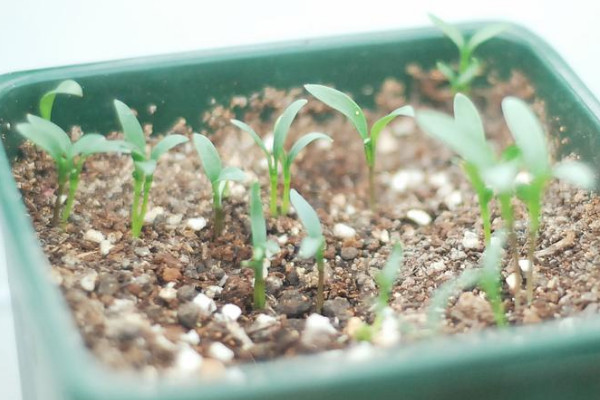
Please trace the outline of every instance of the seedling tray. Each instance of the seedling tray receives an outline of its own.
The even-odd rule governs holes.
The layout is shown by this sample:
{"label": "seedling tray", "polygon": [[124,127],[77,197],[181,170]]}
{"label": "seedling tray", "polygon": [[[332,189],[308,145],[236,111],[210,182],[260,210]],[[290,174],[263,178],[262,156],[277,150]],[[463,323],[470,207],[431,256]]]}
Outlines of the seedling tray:
{"label": "seedling tray", "polygon": [[[84,87],[84,99],[58,98],[53,119],[61,126],[79,125],[87,132],[106,132],[119,129],[111,103],[116,97],[140,111],[140,120],[149,120],[148,105],[156,104],[159,111],[151,117],[156,132],[164,131],[178,117],[184,117],[196,130],[201,127],[200,114],[216,99],[255,92],[266,86],[293,87],[309,82],[323,82],[353,93],[361,105],[373,100],[360,92],[363,87],[378,87],[385,78],[394,77],[412,85],[405,73],[405,66],[413,61],[430,68],[439,59],[453,60],[456,52],[452,44],[434,29],[379,33],[212,51],[207,51],[14,73],[0,77],[0,134],[3,140],[0,155],[0,226],[5,237],[24,399],[125,399],[327,399],[442,398],[531,399],[596,398],[600,391],[600,318],[573,319],[454,337],[441,337],[361,357],[358,353],[316,355],[240,366],[241,372],[220,380],[179,383],[166,380],[147,382],[138,377],[114,373],[99,364],[85,348],[58,288],[50,281],[48,262],[43,254],[11,174],[10,162],[18,153],[19,140],[12,127],[29,112],[35,112],[39,96],[63,79],[75,79]],[[545,100],[551,126],[561,126],[561,152],[575,151],[596,168],[600,167],[600,104],[552,49],[529,31],[514,25],[509,32],[482,47],[480,54],[492,69],[507,75],[512,68],[522,71],[535,86],[538,97]],[[476,29],[483,24],[474,24],[463,28]]]}

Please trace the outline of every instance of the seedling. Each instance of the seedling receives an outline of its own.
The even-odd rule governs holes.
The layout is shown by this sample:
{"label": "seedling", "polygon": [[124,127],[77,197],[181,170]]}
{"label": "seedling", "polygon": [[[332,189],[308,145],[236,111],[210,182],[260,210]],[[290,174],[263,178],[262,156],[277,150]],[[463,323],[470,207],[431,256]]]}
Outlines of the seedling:
{"label": "seedling", "polygon": [[[56,226],[60,223],[64,225],[70,216],[84,163],[88,156],[98,153],[119,152],[129,152],[126,144],[122,141],[109,141],[102,135],[93,133],[84,135],[73,143],[67,133],[55,124],[48,120],[30,114],[26,116],[28,122],[17,124],[16,129],[21,135],[30,140],[52,157],[56,165],[58,186],[51,225]],[[62,198],[68,185],[68,192],[67,199],[61,214]]]}
{"label": "seedling", "polygon": [[541,216],[541,204],[545,189],[548,183],[553,177],[564,180],[576,186],[586,189],[592,189],[595,184],[595,176],[592,170],[585,164],[574,161],[565,161],[552,166],[550,160],[546,138],[541,123],[526,103],[519,99],[512,97],[506,97],[502,103],[502,107],[505,119],[521,154],[521,158],[531,178],[529,183],[522,184],[517,187],[517,193],[520,199],[526,204],[529,222],[528,247],[527,251],[529,267],[527,271],[527,302],[531,302],[533,298],[533,285],[534,253]]}
{"label": "seedling", "polygon": [[401,116],[414,117],[414,111],[412,107],[408,105],[397,109],[373,123],[369,131],[366,118],[361,108],[347,95],[335,89],[320,85],[308,84],[304,86],[308,92],[327,105],[345,115],[355,127],[362,139],[363,143],[368,170],[369,194],[369,205],[372,211],[376,206],[375,172],[377,143],[381,132],[394,118]]}
{"label": "seedling", "polygon": [[253,306],[255,310],[265,308],[265,283],[264,279],[265,271],[265,263],[272,254],[279,252],[279,247],[277,243],[267,239],[266,232],[266,226],[260,196],[260,188],[257,182],[253,184],[251,191],[250,210],[251,229],[252,235],[253,255],[251,260],[244,261],[243,265],[254,269],[254,283]]}
{"label": "seedling", "polygon": [[317,263],[318,275],[317,300],[316,309],[318,313],[321,313],[324,301],[324,251],[326,242],[322,232],[322,228],[317,214],[310,204],[294,189],[291,190],[291,202],[298,215],[299,218],[308,234],[301,243],[299,254],[301,258],[307,258],[314,257]]}
{"label": "seedling", "polygon": [[505,31],[509,28],[507,24],[494,24],[486,26],[476,32],[467,40],[465,36],[461,33],[459,29],[435,16],[431,14],[429,16],[432,22],[457,46],[459,53],[459,63],[457,71],[448,64],[438,60],[437,67],[442,74],[447,78],[454,93],[462,92],[467,94],[470,90],[471,84],[475,77],[479,75],[481,68],[481,63],[474,55],[475,50],[482,44]]}
{"label": "seedling", "polygon": [[214,219],[213,234],[214,238],[219,237],[222,233],[224,221],[224,214],[222,204],[223,195],[228,181],[243,181],[246,175],[239,168],[233,167],[222,167],[222,163],[219,155],[215,147],[207,137],[197,133],[193,133],[193,140],[195,147],[200,157],[203,168],[207,177],[211,183],[213,194],[213,201]]}
{"label": "seedling", "polygon": [[40,115],[43,118],[47,120],[51,120],[52,112],[55,98],[57,94],[61,94],[82,97],[83,95],[81,86],[75,81],[71,80],[65,80],[60,83],[57,87],[47,92],[41,97],[39,105]]}
{"label": "seedling", "polygon": [[161,140],[151,151],[149,157],[146,149],[147,145],[145,136],[142,127],[131,109],[124,103],[116,99],[114,103],[116,110],[123,132],[125,139],[129,146],[134,164],[134,170],[132,174],[134,182],[134,187],[131,216],[131,232],[133,237],[137,238],[140,236],[148,204],[149,196],[158,159],[163,155],[174,147],[185,142],[188,140],[185,136],[177,134],[168,135]]}
{"label": "seedling", "polygon": [[439,112],[426,110],[418,112],[416,118],[419,127],[427,134],[443,143],[462,158],[461,166],[477,195],[482,219],[485,243],[489,244],[491,236],[490,202],[494,194],[486,185],[482,177],[482,172],[493,166],[495,162],[495,157],[492,150],[486,140],[483,125],[476,107],[465,95],[458,93],[454,99],[454,118]]}
{"label": "seedling", "polygon": [[502,233],[497,233],[492,238],[483,255],[480,268],[474,269],[468,269],[464,271],[456,278],[444,284],[434,293],[428,313],[430,326],[434,330],[438,328],[445,312],[450,297],[467,289],[475,287],[479,287],[485,293],[487,298],[491,305],[495,321],[499,327],[506,326],[507,322],[501,296],[501,270],[500,266],[502,255],[502,248],[504,240]]}
{"label": "seedling", "polygon": [[401,244],[395,244],[391,253],[384,267],[377,275],[375,280],[379,288],[379,294],[376,301],[374,309],[375,313],[375,318],[372,325],[364,324],[359,328],[355,337],[358,340],[371,341],[374,335],[379,332],[383,323],[385,313],[393,287],[395,281],[402,264],[403,258],[403,249]]}
{"label": "seedling", "polygon": [[330,137],[324,134],[315,132],[307,134],[296,141],[288,153],[284,150],[284,145],[292,122],[299,111],[308,101],[300,99],[290,104],[282,114],[276,121],[274,127],[274,140],[272,151],[269,151],[263,140],[259,136],[250,126],[241,121],[233,119],[231,121],[235,126],[247,132],[261,149],[266,156],[270,181],[270,212],[272,216],[278,215],[277,197],[279,182],[279,171],[278,164],[281,162],[284,183],[281,210],[281,214],[286,215],[289,211],[289,204],[291,181],[291,166],[294,160],[301,151],[312,142],[320,139],[332,141]]}

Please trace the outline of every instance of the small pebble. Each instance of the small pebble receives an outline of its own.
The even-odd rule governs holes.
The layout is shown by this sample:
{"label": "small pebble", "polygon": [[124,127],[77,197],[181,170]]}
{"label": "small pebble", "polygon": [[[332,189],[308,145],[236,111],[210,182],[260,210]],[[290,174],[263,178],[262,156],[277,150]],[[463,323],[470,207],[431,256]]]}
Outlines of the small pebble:
{"label": "small pebble", "polygon": [[169,301],[174,300],[177,296],[177,290],[172,287],[166,287],[164,288],[163,288],[159,291],[158,296],[162,299],[166,301]]}
{"label": "small pebble", "polygon": [[418,209],[412,209],[408,211],[406,215],[408,219],[412,221],[421,226],[425,226],[431,224],[432,220],[431,216],[426,212],[422,210]]}
{"label": "small pebble", "polygon": [[172,226],[176,226],[180,224],[183,218],[183,215],[181,214],[175,214],[177,215],[172,215],[168,217],[166,221],[167,225]]}
{"label": "small pebble", "polygon": [[222,286],[212,285],[204,289],[204,292],[206,296],[212,299],[219,296],[223,290]]}
{"label": "small pebble", "polygon": [[356,258],[358,254],[358,250],[356,248],[352,247],[343,247],[341,251],[341,255],[342,259],[348,261],[352,260]]}
{"label": "small pebble", "polygon": [[518,262],[519,268],[525,273],[527,273],[529,271],[530,267],[530,263],[528,259],[520,259]]}
{"label": "small pebble", "polygon": [[337,298],[325,300],[323,306],[323,314],[328,317],[336,317],[341,321],[345,321],[352,317],[353,315],[352,307],[348,299],[341,297],[335,297]]}
{"label": "small pebble", "polygon": [[196,330],[192,329],[189,330],[189,331],[181,335],[181,340],[193,346],[197,346],[200,342],[200,337]]}
{"label": "small pebble", "polygon": [[150,224],[152,224],[156,218],[160,215],[164,214],[164,208],[162,207],[153,207],[152,209],[147,212],[144,218],[144,222]]}
{"label": "small pebble", "polygon": [[105,256],[109,254],[110,250],[114,247],[110,240],[102,240],[100,243],[100,254],[103,256]]}
{"label": "small pebble", "polygon": [[100,244],[105,238],[103,233],[99,231],[92,229],[90,229],[85,232],[84,236],[84,240],[89,241]]}
{"label": "small pebble", "polygon": [[505,280],[510,290],[513,291],[515,290],[517,282],[517,275],[513,272],[507,276],[506,280]]}
{"label": "small pebble", "polygon": [[252,330],[258,330],[266,328],[274,325],[277,323],[277,319],[275,317],[265,314],[259,314],[252,325]]}
{"label": "small pebble", "polygon": [[198,217],[200,218],[191,218],[187,220],[186,226],[191,229],[195,231],[199,231],[206,227],[207,223],[206,219],[202,217]]}
{"label": "small pebble", "polygon": [[241,316],[242,312],[242,311],[239,306],[238,306],[234,304],[226,304],[221,308],[221,313],[225,319],[232,322],[237,321],[237,319]]}
{"label": "small pebble", "polygon": [[98,275],[96,271],[92,271],[84,276],[80,281],[80,284],[82,288],[88,292],[90,292],[94,291],[96,285],[96,281],[98,277]]}
{"label": "small pebble", "polygon": [[476,233],[469,231],[465,231],[463,235],[462,244],[462,246],[466,249],[474,249],[479,248],[481,244],[478,236]]}
{"label": "small pebble", "polygon": [[193,299],[193,303],[199,307],[200,312],[202,316],[207,317],[211,315],[217,309],[215,302],[210,298],[204,294],[200,293]]}
{"label": "small pebble", "polygon": [[227,362],[231,361],[234,357],[234,352],[222,343],[218,342],[215,342],[210,345],[208,352],[209,356],[223,362]]}
{"label": "small pebble", "polygon": [[177,268],[169,267],[163,269],[162,275],[162,279],[167,282],[173,282],[178,281],[183,278],[182,277],[181,271]]}
{"label": "small pebble", "polygon": [[335,236],[342,239],[346,239],[354,237],[356,234],[356,230],[353,228],[345,224],[341,223],[338,223],[334,225],[333,232]]}
{"label": "small pebble", "polygon": [[460,191],[453,191],[444,197],[444,203],[449,210],[455,210],[463,201],[462,195]]}
{"label": "small pebble", "polygon": [[189,329],[194,329],[198,321],[200,314],[200,307],[196,304],[192,302],[188,302],[183,304],[178,307],[177,312],[177,317],[180,324]]}
{"label": "small pebble", "polygon": [[195,374],[199,372],[203,362],[203,358],[193,349],[187,345],[182,345],[178,350],[175,356],[174,368],[175,368],[178,374],[188,375]]}
{"label": "small pebble", "polygon": [[179,300],[183,302],[192,301],[193,299],[197,294],[195,287],[192,285],[185,285],[180,287],[177,291],[177,297]]}
{"label": "small pebble", "polygon": [[319,346],[327,344],[329,341],[331,336],[337,333],[336,329],[332,326],[328,318],[319,314],[313,313],[306,320],[304,329],[301,336],[302,343],[306,346]]}
{"label": "small pebble", "polygon": [[408,189],[418,186],[423,183],[425,177],[424,173],[420,170],[414,169],[410,169],[406,170],[402,170],[396,173],[392,178],[391,183],[391,187],[393,191],[400,192],[404,192]]}

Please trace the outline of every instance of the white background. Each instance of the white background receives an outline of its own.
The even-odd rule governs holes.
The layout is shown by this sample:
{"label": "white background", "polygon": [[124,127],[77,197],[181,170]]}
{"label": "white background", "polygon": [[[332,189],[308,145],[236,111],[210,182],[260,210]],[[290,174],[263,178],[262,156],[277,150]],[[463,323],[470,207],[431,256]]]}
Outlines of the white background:
{"label": "white background", "polygon": [[[108,0],[86,1],[2,0],[0,10],[0,73],[29,69],[218,47],[351,33],[397,29],[430,25],[426,13],[431,12],[451,22],[487,19],[500,19],[515,22],[527,27],[550,43],[567,61],[596,96],[600,98],[600,3],[591,0],[551,1],[496,1],[434,0],[394,1],[369,0],[360,2],[324,0],[284,1],[200,1]],[[3,250],[0,245],[0,399],[7,400],[19,399],[17,368],[9,306]]]}

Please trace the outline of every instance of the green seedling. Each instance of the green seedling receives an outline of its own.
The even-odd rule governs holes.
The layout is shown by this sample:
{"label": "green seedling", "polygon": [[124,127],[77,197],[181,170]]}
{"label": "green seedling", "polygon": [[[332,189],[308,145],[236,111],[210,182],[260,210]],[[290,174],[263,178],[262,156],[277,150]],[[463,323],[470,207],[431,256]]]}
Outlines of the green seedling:
{"label": "green seedling", "polygon": [[479,114],[474,104],[465,95],[458,93],[454,99],[454,118],[440,112],[427,110],[418,112],[416,118],[418,126],[427,134],[443,143],[462,158],[461,166],[477,195],[482,219],[485,243],[489,244],[491,236],[490,202],[493,197],[493,193],[486,185],[482,177],[483,171],[495,165],[495,155],[486,140],[483,125]]}
{"label": "green seedling", "polygon": [[414,117],[414,111],[412,107],[408,105],[397,109],[373,123],[369,131],[364,112],[349,96],[335,89],[321,85],[307,84],[304,88],[322,102],[346,116],[355,127],[363,141],[363,143],[368,170],[369,194],[369,205],[372,211],[376,206],[376,196],[375,177],[376,155],[377,143],[381,132],[394,118],[401,116]]}
{"label": "green seedling", "polygon": [[475,77],[479,75],[481,68],[481,63],[474,55],[475,50],[482,44],[495,37],[508,29],[508,25],[504,24],[495,24],[489,25],[477,31],[468,39],[462,34],[458,28],[446,22],[435,16],[430,14],[429,16],[432,22],[457,46],[459,53],[459,62],[457,70],[453,69],[449,64],[439,61],[436,66],[442,74],[447,78],[454,93],[462,92],[466,93],[470,92],[471,84]]}
{"label": "green seedling", "polygon": [[197,133],[193,133],[193,139],[194,145],[200,157],[204,171],[211,184],[213,193],[213,206],[214,216],[213,235],[215,239],[220,236],[222,232],[224,224],[224,215],[222,203],[223,196],[228,181],[242,181],[246,178],[244,172],[238,168],[234,167],[222,167],[222,163],[219,155],[215,147],[207,137]]}
{"label": "green seedling", "polygon": [[290,150],[289,153],[285,151],[284,146],[291,124],[299,111],[308,101],[302,99],[291,103],[276,121],[274,127],[274,140],[272,151],[269,151],[263,140],[260,137],[250,126],[239,120],[232,119],[231,122],[236,126],[249,134],[266,156],[270,181],[270,214],[275,217],[278,213],[278,195],[277,197],[279,182],[279,163],[281,163],[284,184],[281,208],[281,214],[285,215],[289,212],[289,208],[291,181],[291,166],[294,160],[303,149],[314,141],[320,139],[332,141],[330,137],[324,134],[315,132],[306,134],[296,141]]}
{"label": "green seedling", "polygon": [[308,235],[301,243],[299,254],[301,258],[307,258],[314,257],[317,263],[318,275],[317,300],[316,309],[318,313],[321,313],[324,301],[324,251],[326,242],[323,235],[322,228],[317,213],[312,207],[296,190],[292,189],[291,194],[291,202]]}
{"label": "green seedling", "polygon": [[355,336],[357,340],[371,341],[375,335],[379,332],[383,323],[386,307],[387,309],[390,296],[399,271],[402,265],[403,257],[403,249],[401,244],[395,244],[389,257],[384,267],[377,275],[375,280],[379,288],[379,294],[376,301],[374,309],[375,313],[375,318],[372,325],[364,324],[359,328]]}
{"label": "green seedling", "polygon": [[457,278],[442,285],[434,294],[429,307],[428,316],[430,327],[434,330],[439,328],[441,320],[445,313],[450,297],[465,290],[475,287],[479,287],[485,294],[491,305],[495,321],[499,327],[506,326],[507,322],[501,296],[501,270],[500,266],[502,255],[502,250],[504,239],[502,233],[496,233],[492,238],[483,255],[480,268],[464,270]]}
{"label": "green seedling", "polygon": [[529,221],[528,246],[527,256],[529,265],[526,278],[527,286],[526,290],[528,303],[532,302],[534,282],[533,276],[534,262],[534,254],[541,217],[541,205],[545,189],[549,181],[553,178],[563,179],[576,186],[586,189],[592,189],[595,185],[595,174],[587,165],[574,161],[565,161],[552,166],[550,159],[545,133],[540,122],[528,105],[521,100],[513,97],[506,97],[502,103],[503,114],[514,139],[520,151],[522,161],[531,178],[529,182],[517,186],[518,197],[524,202],[527,208]]}
{"label": "green seedling", "polygon": [[57,94],[69,95],[81,97],[83,96],[82,89],[80,85],[76,81],[70,80],[65,80],[60,83],[57,87],[47,92],[41,97],[39,105],[40,116],[47,120],[51,120],[52,112],[54,104],[55,99]]}
{"label": "green seedling", "polygon": [[257,182],[252,185],[250,204],[250,214],[252,238],[253,252],[252,259],[243,262],[243,266],[249,267],[254,270],[254,283],[253,306],[255,310],[262,309],[265,307],[265,282],[264,277],[265,263],[271,255],[279,252],[279,247],[277,243],[267,239],[266,232],[266,225],[260,198],[260,188]]}
{"label": "green seedling", "polygon": [[134,164],[134,170],[132,174],[134,183],[134,187],[131,216],[131,232],[133,237],[137,238],[140,236],[148,205],[149,195],[158,159],[163,155],[174,147],[189,140],[184,136],[177,134],[168,135],[155,145],[148,157],[146,139],[142,127],[131,109],[124,103],[116,99],[114,103],[119,121],[122,127],[125,140],[128,144]]}
{"label": "green seedling", "polygon": [[[73,143],[67,133],[58,126],[50,121],[33,115],[27,115],[27,123],[21,123],[16,126],[16,130],[23,136],[34,143],[52,157],[56,165],[58,185],[51,224],[55,226],[60,224],[64,225],[70,216],[79,182],[81,173],[85,161],[91,154],[115,152],[129,152],[128,148],[123,141],[108,141],[103,135],[93,133],[83,135]],[[68,193],[64,208],[62,208],[62,198],[68,186]]]}

